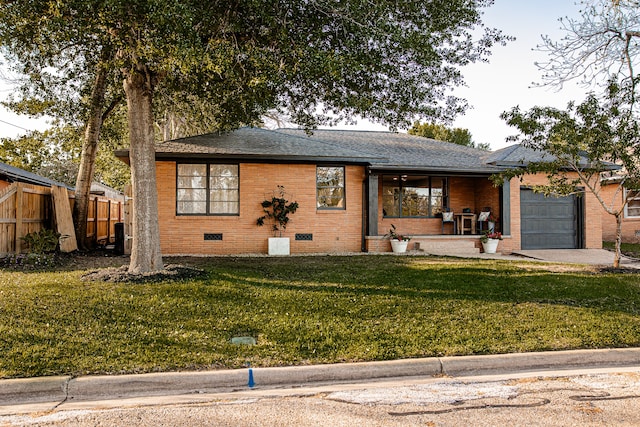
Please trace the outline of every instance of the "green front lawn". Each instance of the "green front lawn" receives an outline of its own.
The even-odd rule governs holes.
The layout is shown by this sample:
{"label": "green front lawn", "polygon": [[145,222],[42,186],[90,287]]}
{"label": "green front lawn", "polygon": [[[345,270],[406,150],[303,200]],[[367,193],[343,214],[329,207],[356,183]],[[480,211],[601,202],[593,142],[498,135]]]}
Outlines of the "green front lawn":
{"label": "green front lawn", "polygon": [[[206,279],[147,284],[117,284],[80,281],[81,271],[39,272],[0,272],[0,378],[63,374],[129,373],[174,370],[266,366],[442,356],[588,348],[640,346],[640,275],[602,273],[586,268],[519,262],[374,255],[370,256],[260,258],[221,258],[178,260],[183,263],[197,263],[209,273]],[[258,339],[255,346],[230,344],[231,337],[249,335]]]}
{"label": "green front lawn", "polygon": [[[621,250],[622,254],[634,258],[640,258],[640,244],[634,243],[621,243]],[[603,242],[603,248],[608,250],[615,251],[615,242]]]}

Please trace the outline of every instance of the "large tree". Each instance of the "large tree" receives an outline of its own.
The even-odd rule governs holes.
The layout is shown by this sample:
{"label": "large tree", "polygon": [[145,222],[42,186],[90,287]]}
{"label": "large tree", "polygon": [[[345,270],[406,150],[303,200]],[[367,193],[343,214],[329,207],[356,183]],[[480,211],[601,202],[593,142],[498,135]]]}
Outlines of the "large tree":
{"label": "large tree", "polygon": [[[516,127],[522,134],[511,139],[539,152],[543,157],[540,161],[526,164],[503,173],[498,181],[530,173],[546,173],[549,184],[533,186],[534,190],[547,196],[592,193],[605,211],[617,219],[614,267],[619,268],[621,255],[621,231],[624,208],[627,203],[625,188],[640,189],[640,124],[634,115],[629,102],[615,83],[611,83],[604,101],[591,93],[582,104],[569,103],[565,111],[550,107],[535,107],[524,113],[517,107],[501,115],[509,125]],[[612,199],[605,199],[601,191],[600,182],[603,173],[610,173],[619,167],[625,168]],[[615,206],[621,195],[623,199],[622,205]]]}
{"label": "large tree", "polygon": [[[113,65],[115,49],[89,33],[84,33],[69,25],[70,16],[57,14],[55,5],[51,5],[47,14],[38,16],[40,9],[50,2],[3,2],[0,9],[0,44],[13,72],[20,76],[15,83],[18,90],[5,105],[15,111],[33,116],[46,115],[53,118],[53,124],[63,127],[84,128],[79,166],[75,181],[74,223],[79,248],[87,249],[86,231],[90,189],[95,174],[95,164],[102,125],[105,119],[123,99],[121,92],[115,93],[113,89],[115,76]],[[88,21],[93,15],[89,14],[81,19]]]}
{"label": "large tree", "polygon": [[245,123],[254,123],[269,110],[287,110],[295,123],[308,128],[358,115],[397,127],[408,127],[415,116],[432,120],[455,116],[466,108],[466,102],[449,94],[449,89],[463,82],[459,66],[486,59],[493,44],[507,40],[499,31],[485,28],[480,34],[482,8],[492,4],[491,0],[371,2],[353,0],[344,2],[284,0],[280,1],[222,2],[151,0],[76,0],[61,2],[50,0],[34,0],[29,2],[3,2],[4,15],[38,24],[50,18],[66,22],[68,34],[87,43],[114,48],[112,67],[121,73],[127,103],[133,195],[135,202],[131,272],[157,271],[163,268],[159,240],[155,178],[153,110],[156,93],[194,94],[215,108],[212,117],[221,129],[231,129]]}
{"label": "large tree", "polygon": [[543,72],[543,84],[561,87],[568,82],[575,80],[587,86],[601,86],[604,90],[612,79],[619,85],[623,93],[627,95],[633,108],[637,107],[639,75],[637,71],[640,59],[640,2],[636,0],[584,0],[580,2],[581,13],[579,18],[560,18],[561,29],[564,35],[559,41],[547,36],[543,36],[543,43],[538,49],[548,54],[548,60],[536,64]]}
{"label": "large tree", "polygon": [[459,128],[450,128],[440,124],[432,123],[425,123],[415,122],[412,127],[408,130],[409,134],[453,143],[459,145],[485,150],[489,150],[490,146],[485,143],[476,144],[473,140],[471,132],[467,129]]}

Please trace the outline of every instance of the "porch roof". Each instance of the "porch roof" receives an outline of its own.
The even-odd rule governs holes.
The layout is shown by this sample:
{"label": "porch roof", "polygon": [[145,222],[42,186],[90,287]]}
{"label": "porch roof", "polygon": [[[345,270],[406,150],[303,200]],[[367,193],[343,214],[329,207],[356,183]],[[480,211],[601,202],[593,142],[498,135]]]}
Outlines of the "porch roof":
{"label": "porch roof", "polygon": [[[155,145],[157,159],[229,159],[274,162],[278,161],[327,162],[336,162],[368,165],[372,170],[387,171],[466,173],[477,173],[488,174],[500,171],[501,167],[485,163],[485,158],[489,153],[482,150],[401,133],[385,132],[317,129],[310,135],[303,130],[295,129],[283,129],[271,130],[247,127],[228,133],[214,133],[178,139],[159,143]],[[115,154],[123,160],[128,160],[128,150],[119,150]]]}

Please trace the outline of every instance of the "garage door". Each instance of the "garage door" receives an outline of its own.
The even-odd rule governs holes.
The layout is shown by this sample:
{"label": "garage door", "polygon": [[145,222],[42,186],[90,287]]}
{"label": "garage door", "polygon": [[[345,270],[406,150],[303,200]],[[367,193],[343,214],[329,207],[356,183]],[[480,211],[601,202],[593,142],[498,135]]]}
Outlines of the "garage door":
{"label": "garage door", "polygon": [[521,249],[570,249],[579,248],[581,239],[579,233],[579,226],[580,222],[579,215],[580,210],[576,196],[558,197],[545,197],[541,194],[535,193],[529,189],[521,189]]}

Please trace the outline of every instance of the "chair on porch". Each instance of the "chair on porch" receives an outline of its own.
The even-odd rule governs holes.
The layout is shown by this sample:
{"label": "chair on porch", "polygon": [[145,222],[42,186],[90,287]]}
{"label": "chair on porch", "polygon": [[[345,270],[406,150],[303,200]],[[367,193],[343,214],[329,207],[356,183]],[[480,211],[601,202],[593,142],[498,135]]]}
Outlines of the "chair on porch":
{"label": "chair on porch", "polygon": [[455,220],[454,213],[449,207],[443,209],[442,214],[442,234],[444,234],[445,229],[445,225],[451,223],[449,224],[452,224],[453,235],[457,234],[457,228]]}
{"label": "chair on porch", "polygon": [[[489,223],[491,222],[491,207],[486,207],[482,209],[483,210],[479,213],[477,221],[479,233],[481,234],[485,231],[490,231],[490,227]],[[486,223],[486,228],[482,226]]]}

